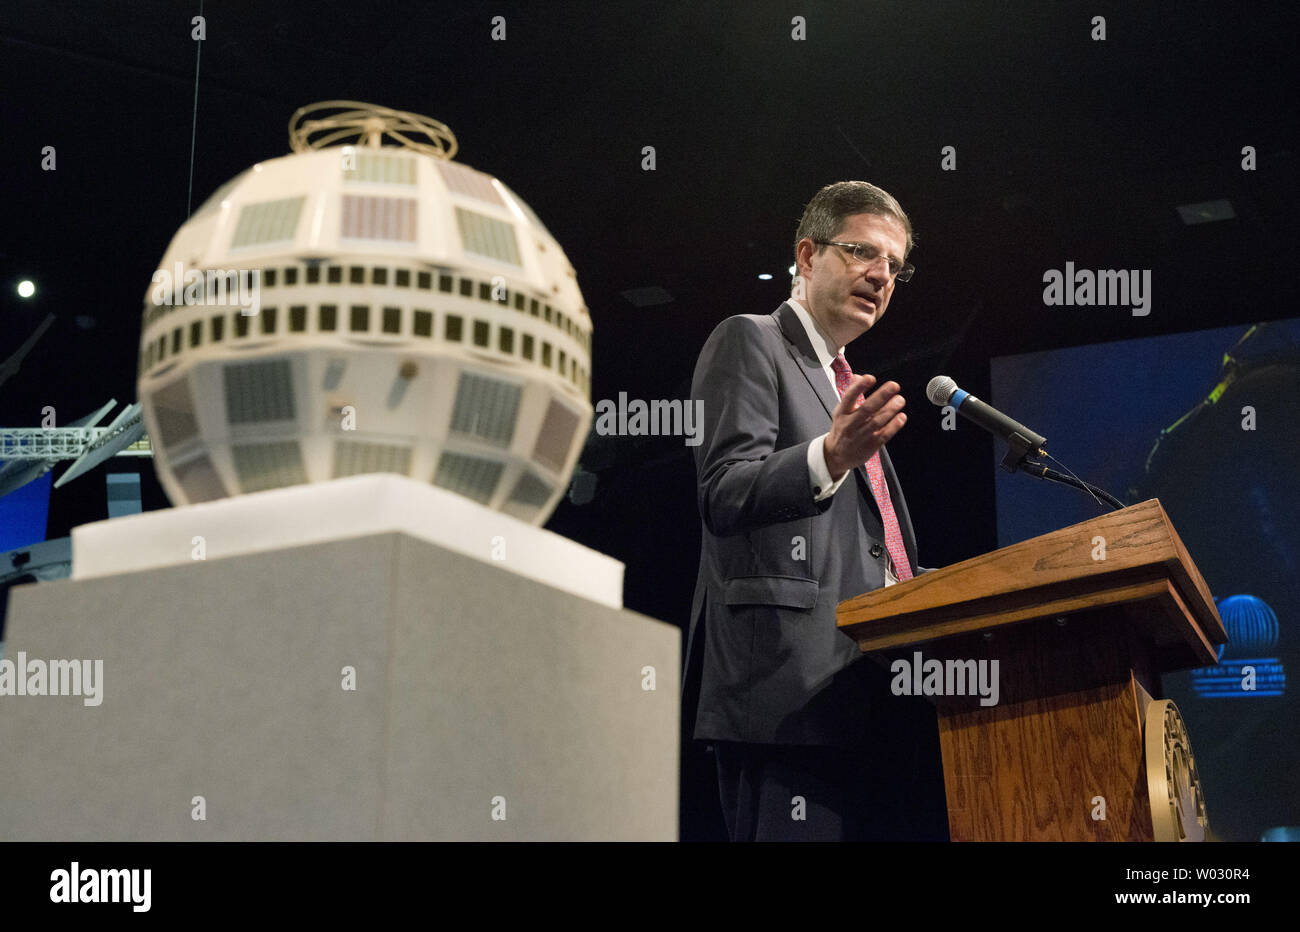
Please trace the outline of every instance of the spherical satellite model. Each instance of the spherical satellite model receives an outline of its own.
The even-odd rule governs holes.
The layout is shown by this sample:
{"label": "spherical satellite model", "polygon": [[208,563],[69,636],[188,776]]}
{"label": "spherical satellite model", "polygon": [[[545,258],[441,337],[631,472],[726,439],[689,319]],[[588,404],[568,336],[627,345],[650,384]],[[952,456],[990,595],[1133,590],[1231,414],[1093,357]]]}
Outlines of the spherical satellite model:
{"label": "spherical satellite model", "polygon": [[289,122],[292,154],[255,165],[224,185],[175,233],[145,298],[138,391],[159,477],[174,505],[367,473],[391,472],[430,482],[533,524],[543,524],[563,494],[591,423],[590,382],[591,321],[572,268],[559,245],[527,205],[500,180],[453,161],[457,143],[447,127],[425,117],[348,100],[302,107]]}

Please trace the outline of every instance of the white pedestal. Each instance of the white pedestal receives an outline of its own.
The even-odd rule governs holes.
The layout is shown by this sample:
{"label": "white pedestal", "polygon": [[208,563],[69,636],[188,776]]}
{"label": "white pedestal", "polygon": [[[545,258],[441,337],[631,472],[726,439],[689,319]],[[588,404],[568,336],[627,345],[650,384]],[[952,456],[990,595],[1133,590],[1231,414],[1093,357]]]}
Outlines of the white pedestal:
{"label": "white pedestal", "polygon": [[[564,539],[489,511],[458,525],[456,547],[402,529],[295,544],[284,529],[257,528],[257,513],[241,525],[219,511],[245,509],[250,497],[80,527],[74,535],[74,579],[17,587],[11,595],[5,658],[103,660],[102,703],[88,707],[80,696],[0,696],[0,840],[674,840],[677,836],[680,636],[677,628],[608,604],[610,579],[592,567],[621,565]],[[330,508],[327,491],[338,482],[312,489],[311,508]],[[562,588],[536,580],[550,566],[571,585]],[[207,560],[189,558],[196,534],[207,538]],[[491,559],[491,537],[505,537],[504,561]],[[137,543],[111,543],[115,524]],[[260,539],[257,551],[240,553],[238,540]],[[151,567],[133,572],[107,569],[134,561]],[[345,667],[355,671],[355,689],[345,689]],[[587,560],[577,576],[561,565]],[[192,818],[200,796],[207,818]]]}

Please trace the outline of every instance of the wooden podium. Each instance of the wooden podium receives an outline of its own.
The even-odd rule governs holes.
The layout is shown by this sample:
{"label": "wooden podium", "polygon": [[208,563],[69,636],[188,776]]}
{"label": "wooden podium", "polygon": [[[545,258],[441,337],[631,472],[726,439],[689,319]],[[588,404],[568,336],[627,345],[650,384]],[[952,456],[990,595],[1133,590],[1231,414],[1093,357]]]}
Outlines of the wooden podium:
{"label": "wooden podium", "polygon": [[[933,695],[938,717],[950,831],[952,841],[1153,840],[1164,818],[1159,808],[1154,829],[1145,750],[1144,722],[1164,671],[1214,664],[1227,637],[1210,592],[1158,500],[1154,499],[841,602],[837,625],[881,661],[935,669],[930,660],[967,673],[980,661],[997,662],[997,703],[976,695]],[[945,685],[961,687],[961,676],[948,676]],[[1186,781],[1170,773],[1170,786]]]}

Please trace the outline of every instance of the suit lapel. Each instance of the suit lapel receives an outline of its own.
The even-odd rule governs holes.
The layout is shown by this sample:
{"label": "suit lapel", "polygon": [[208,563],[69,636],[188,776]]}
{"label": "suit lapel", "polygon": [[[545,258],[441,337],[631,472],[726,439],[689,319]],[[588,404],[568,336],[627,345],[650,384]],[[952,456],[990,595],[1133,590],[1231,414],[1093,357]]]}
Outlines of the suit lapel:
{"label": "suit lapel", "polygon": [[787,342],[787,350],[798,364],[801,371],[829,417],[839,401],[808,339],[807,333],[793,308],[787,303],[783,303],[774,314]]}
{"label": "suit lapel", "polygon": [[[832,386],[809,341],[807,332],[793,308],[787,303],[783,303],[773,314],[777,321],[787,342],[786,347],[826,412],[829,420],[840,399]],[[867,479],[865,465],[855,467],[855,471],[865,483]],[[874,509],[875,504],[872,496],[867,493]]]}

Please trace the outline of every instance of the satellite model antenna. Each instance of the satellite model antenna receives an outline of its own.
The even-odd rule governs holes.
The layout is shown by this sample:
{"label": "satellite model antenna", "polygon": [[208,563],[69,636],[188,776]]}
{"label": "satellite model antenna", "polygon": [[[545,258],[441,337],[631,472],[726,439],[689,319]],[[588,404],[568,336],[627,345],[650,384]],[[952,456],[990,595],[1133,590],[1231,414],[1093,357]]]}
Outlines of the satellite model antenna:
{"label": "satellite model antenna", "polygon": [[[451,160],[458,150],[457,140],[448,126],[427,116],[355,101],[325,101],[299,108],[290,119],[289,133],[292,152],[301,153],[323,148],[339,141],[351,139],[370,148],[380,148],[385,134],[402,146],[444,160]],[[324,112],[330,110],[342,111],[330,115],[307,119],[307,114]],[[411,134],[423,135],[429,141],[421,142],[411,138]]]}

